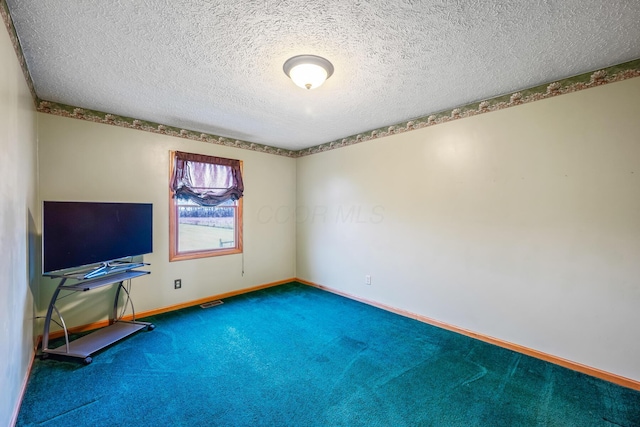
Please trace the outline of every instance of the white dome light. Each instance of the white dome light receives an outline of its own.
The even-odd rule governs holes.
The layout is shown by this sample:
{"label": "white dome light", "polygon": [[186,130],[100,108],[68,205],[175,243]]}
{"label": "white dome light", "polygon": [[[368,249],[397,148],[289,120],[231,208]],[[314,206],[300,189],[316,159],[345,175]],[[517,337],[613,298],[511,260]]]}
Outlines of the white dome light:
{"label": "white dome light", "polygon": [[332,64],[327,60],[321,57],[313,55],[298,55],[289,59],[284,63],[283,70],[292,80],[298,87],[309,89],[314,89],[322,85],[333,73],[334,69]]}

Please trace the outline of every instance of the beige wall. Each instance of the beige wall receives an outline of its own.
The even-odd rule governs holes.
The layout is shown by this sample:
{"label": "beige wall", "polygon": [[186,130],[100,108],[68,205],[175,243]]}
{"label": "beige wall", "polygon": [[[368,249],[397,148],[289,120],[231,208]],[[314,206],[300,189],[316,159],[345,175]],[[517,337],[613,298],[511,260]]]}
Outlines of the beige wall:
{"label": "beige wall", "polygon": [[[132,297],[138,312],[174,305],[226,292],[295,277],[295,223],[270,224],[259,220],[258,213],[263,206],[275,203],[279,205],[293,205],[295,198],[295,159],[217,145],[39,113],[40,200],[108,201],[153,203],[153,254],[144,257],[144,261],[150,263],[151,275],[132,280]],[[233,255],[169,263],[168,244],[169,150],[178,150],[243,160],[245,189],[244,206],[244,276],[242,275],[243,255]],[[107,289],[89,292],[74,299],[84,303],[66,307],[67,320],[73,325],[84,324],[103,319],[108,311],[112,290]],[[56,282],[50,279],[43,279],[42,308],[46,307]],[[174,290],[173,280],[182,278],[182,289]]]}
{"label": "beige wall", "polygon": [[[297,174],[297,277],[359,296],[640,381],[640,342],[637,338],[640,321],[640,105],[640,77],[626,81],[418,130],[298,159]],[[372,275],[372,285],[365,285],[366,274]]]}
{"label": "beige wall", "polygon": [[37,225],[39,216],[36,189],[36,143],[36,115],[33,102],[7,32],[1,29],[0,34],[0,254],[0,337],[2,344],[0,356],[0,425],[10,425],[19,401],[21,388],[26,379],[27,371],[33,353],[34,343],[33,339],[34,295],[37,291]]}

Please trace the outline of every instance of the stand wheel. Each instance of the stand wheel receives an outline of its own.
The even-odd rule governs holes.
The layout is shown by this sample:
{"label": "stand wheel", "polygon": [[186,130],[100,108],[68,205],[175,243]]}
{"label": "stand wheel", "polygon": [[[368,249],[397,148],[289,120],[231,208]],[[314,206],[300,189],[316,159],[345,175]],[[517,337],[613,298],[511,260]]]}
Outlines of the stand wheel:
{"label": "stand wheel", "polygon": [[88,365],[92,363],[92,359],[91,357],[87,357],[81,362],[85,365]]}
{"label": "stand wheel", "polygon": [[48,359],[49,355],[47,353],[43,353],[40,355],[40,359],[43,360],[44,360]]}
{"label": "stand wheel", "polygon": [[155,325],[154,324],[150,324],[146,326],[146,331],[151,331],[155,329]]}

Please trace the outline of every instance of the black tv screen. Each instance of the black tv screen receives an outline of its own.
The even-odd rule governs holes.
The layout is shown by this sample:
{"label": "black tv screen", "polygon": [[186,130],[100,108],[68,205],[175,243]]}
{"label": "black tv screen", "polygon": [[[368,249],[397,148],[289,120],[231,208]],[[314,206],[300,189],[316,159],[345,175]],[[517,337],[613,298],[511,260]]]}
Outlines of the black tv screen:
{"label": "black tv screen", "polygon": [[45,274],[60,270],[86,266],[94,264],[105,263],[123,258],[152,253],[152,204],[140,203],[69,202],[65,201],[43,201],[43,273]]}

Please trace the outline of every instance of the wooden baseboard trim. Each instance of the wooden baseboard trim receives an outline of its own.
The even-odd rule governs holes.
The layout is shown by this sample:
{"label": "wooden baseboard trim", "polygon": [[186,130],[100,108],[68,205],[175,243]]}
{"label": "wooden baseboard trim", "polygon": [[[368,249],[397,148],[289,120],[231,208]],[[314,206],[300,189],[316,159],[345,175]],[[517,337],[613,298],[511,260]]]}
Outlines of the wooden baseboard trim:
{"label": "wooden baseboard trim", "polygon": [[640,391],[640,381],[638,381],[569,360],[523,346],[449,324],[404,310],[376,302],[308,281],[303,279],[297,278],[297,282],[339,295],[354,300],[406,317],[410,318],[444,329],[492,344],[551,363],[607,381],[624,387]]}
{"label": "wooden baseboard trim", "polygon": [[[194,306],[215,300],[219,300],[268,288],[281,285],[287,283],[296,282],[295,278],[287,279],[268,283],[238,290],[228,292],[182,303],[136,313],[136,319],[140,319],[151,316]],[[79,333],[98,329],[109,325],[109,320],[103,320],[89,324],[68,328],[69,333]],[[60,330],[50,333],[50,340],[64,336],[64,331]],[[122,320],[132,320],[133,316],[131,314],[123,316]]]}
{"label": "wooden baseboard trim", "polygon": [[16,426],[20,409],[22,403],[25,395],[28,383],[32,370],[34,362],[36,355],[36,349],[33,349],[30,358],[29,364],[26,371],[19,394],[18,399],[16,402],[12,416],[9,426]]}

